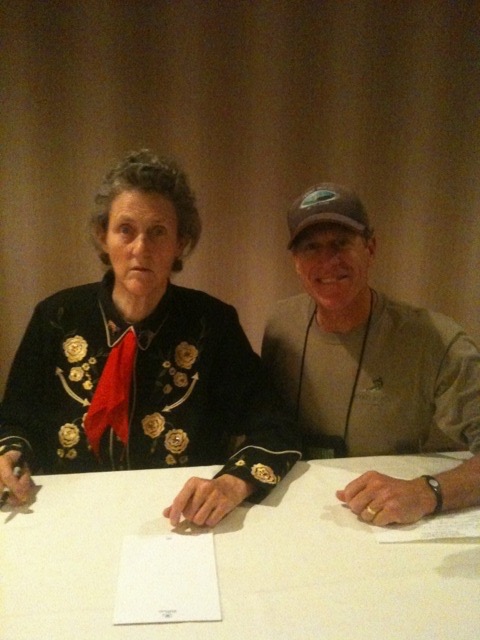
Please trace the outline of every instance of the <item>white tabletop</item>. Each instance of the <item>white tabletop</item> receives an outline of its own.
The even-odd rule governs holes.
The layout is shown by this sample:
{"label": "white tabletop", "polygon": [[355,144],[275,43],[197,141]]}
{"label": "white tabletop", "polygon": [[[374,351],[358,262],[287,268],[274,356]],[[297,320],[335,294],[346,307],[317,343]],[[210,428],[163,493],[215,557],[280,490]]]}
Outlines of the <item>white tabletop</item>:
{"label": "white tabletop", "polygon": [[375,639],[479,640],[480,636],[480,545],[478,539],[389,544],[378,544],[372,527],[361,522],[335,499],[335,492],[356,475],[371,468],[405,478],[449,468],[458,464],[453,453],[424,456],[396,456],[301,462],[261,505],[242,505],[213,530],[223,621],[213,622],[113,626],[113,614],[122,542],[126,534],[169,534],[172,528],[161,513],[189,476],[211,477],[218,467],[101,473],[36,477],[36,483],[41,486],[29,513],[0,513],[0,640],[60,640],[229,639]]}

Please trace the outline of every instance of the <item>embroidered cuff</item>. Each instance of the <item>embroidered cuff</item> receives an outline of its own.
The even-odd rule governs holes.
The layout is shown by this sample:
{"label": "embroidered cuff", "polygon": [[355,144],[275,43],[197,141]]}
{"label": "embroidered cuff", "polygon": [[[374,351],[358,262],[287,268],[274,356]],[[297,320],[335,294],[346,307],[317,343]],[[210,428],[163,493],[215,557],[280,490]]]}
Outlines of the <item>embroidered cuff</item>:
{"label": "embroidered cuff", "polygon": [[228,473],[255,485],[255,492],[247,499],[252,502],[260,502],[283,478],[301,456],[300,452],[292,451],[273,452],[259,447],[250,446],[242,449],[229,459],[225,465],[215,477]]}
{"label": "embroidered cuff", "polygon": [[25,461],[30,465],[33,455],[32,449],[29,442],[25,439],[21,437],[17,436],[6,436],[0,440],[0,456],[10,451],[17,451],[21,453]]}

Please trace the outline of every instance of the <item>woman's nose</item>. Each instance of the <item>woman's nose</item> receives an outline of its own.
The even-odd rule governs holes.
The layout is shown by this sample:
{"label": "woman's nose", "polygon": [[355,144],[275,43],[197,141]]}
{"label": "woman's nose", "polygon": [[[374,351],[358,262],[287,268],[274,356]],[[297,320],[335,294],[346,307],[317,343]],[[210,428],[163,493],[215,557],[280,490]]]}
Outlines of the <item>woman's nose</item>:
{"label": "woman's nose", "polygon": [[134,253],[144,252],[144,251],[148,250],[148,237],[144,234],[138,234],[134,240],[132,245],[132,249]]}

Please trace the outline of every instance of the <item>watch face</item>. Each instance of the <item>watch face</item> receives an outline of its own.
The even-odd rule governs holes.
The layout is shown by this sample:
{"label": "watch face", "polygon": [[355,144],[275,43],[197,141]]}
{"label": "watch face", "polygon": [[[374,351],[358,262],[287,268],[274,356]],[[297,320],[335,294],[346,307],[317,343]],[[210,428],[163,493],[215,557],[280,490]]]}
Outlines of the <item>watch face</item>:
{"label": "watch face", "polygon": [[426,475],[422,477],[424,477],[429,487],[430,487],[436,498],[436,506],[432,513],[433,516],[438,513],[442,510],[443,504],[441,486],[439,482],[436,478]]}

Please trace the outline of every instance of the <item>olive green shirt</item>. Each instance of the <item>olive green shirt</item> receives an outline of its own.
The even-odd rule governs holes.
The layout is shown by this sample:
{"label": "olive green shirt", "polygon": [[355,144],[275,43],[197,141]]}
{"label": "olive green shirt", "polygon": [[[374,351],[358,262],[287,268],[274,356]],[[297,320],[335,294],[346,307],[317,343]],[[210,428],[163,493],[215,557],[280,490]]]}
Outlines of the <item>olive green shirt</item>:
{"label": "olive green shirt", "polygon": [[[347,334],[323,332],[313,320],[305,342],[308,325],[314,311],[314,303],[306,293],[278,302],[267,324],[262,347],[262,356],[283,396],[287,399],[292,415],[297,413],[302,433],[344,437],[349,399],[354,394],[346,439],[348,455],[357,456],[409,453],[468,446],[472,452],[480,452],[480,354],[472,339],[452,320],[444,315],[391,300],[384,295],[378,294],[372,317],[357,385],[353,388],[366,326],[362,326]],[[304,359],[302,372],[302,354],[304,350]]]}

